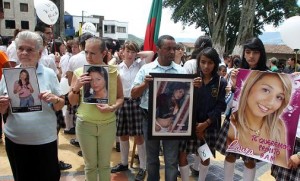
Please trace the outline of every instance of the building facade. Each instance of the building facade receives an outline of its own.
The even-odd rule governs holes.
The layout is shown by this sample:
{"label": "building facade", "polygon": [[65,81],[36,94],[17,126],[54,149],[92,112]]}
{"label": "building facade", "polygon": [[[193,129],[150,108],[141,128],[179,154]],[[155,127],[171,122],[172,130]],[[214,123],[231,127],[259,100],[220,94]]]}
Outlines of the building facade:
{"label": "building facade", "polygon": [[128,38],[128,23],[126,22],[121,22],[114,20],[104,20],[104,16],[93,15],[91,16],[79,16],[73,15],[73,26],[76,32],[79,31],[79,28],[82,23],[89,22],[94,24],[96,28],[97,32],[96,31],[95,36],[104,37],[108,37],[110,38],[119,40],[122,45]]}
{"label": "building facade", "polygon": [[0,0],[0,12],[0,34],[3,36],[9,36],[9,37],[13,36],[13,33],[15,29],[29,30],[33,31],[36,23],[36,19],[34,7],[33,0]]}
{"label": "building facade", "polygon": [[110,38],[119,40],[122,45],[128,38],[128,23],[126,22],[121,22],[113,20],[103,20],[103,28],[102,26],[103,32],[103,37],[110,37]]}

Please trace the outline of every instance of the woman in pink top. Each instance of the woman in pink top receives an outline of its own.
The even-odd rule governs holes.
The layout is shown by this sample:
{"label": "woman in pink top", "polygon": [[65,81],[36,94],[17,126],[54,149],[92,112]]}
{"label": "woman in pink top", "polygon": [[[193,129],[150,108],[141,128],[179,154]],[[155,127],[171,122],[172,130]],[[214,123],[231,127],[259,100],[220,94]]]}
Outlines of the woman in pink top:
{"label": "woman in pink top", "polygon": [[24,107],[33,106],[34,104],[34,97],[33,99],[32,94],[34,91],[32,86],[30,83],[29,78],[29,74],[27,70],[23,69],[20,71],[19,80],[15,82],[14,87],[14,94],[18,94],[20,99],[20,107]]}

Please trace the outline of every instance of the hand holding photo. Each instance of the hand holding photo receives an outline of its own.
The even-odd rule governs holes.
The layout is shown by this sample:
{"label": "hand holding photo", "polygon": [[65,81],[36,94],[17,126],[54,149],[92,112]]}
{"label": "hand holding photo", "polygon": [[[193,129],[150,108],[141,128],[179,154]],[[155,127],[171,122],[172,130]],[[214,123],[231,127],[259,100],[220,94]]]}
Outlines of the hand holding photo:
{"label": "hand holding photo", "polygon": [[83,100],[84,103],[95,104],[108,104],[109,100],[108,101],[109,95],[108,88],[109,90],[108,83],[109,81],[108,66],[98,66],[92,65],[94,66],[89,65],[85,65],[84,68],[84,72],[89,76],[90,76],[90,82],[83,85],[83,93],[84,91]]}
{"label": "hand holding photo", "polygon": [[[295,88],[295,82],[290,74],[284,74],[267,72],[255,71],[240,69],[237,76],[237,89],[234,96],[233,111],[231,116],[227,142],[229,143],[227,151],[237,153],[287,168],[288,160],[293,150],[295,139],[298,120],[300,112],[299,103],[291,101],[298,95],[300,90]],[[291,107],[293,110],[293,114],[288,113]]]}
{"label": "hand holding photo", "polygon": [[[40,92],[39,89],[37,77],[35,68],[15,68],[11,69],[4,69],[4,72],[3,70],[5,80],[7,87],[8,94],[11,100],[11,105],[12,113],[26,112],[37,111],[41,111],[42,109],[41,102],[38,96]],[[16,81],[8,81],[12,79]]]}
{"label": "hand holding photo", "polygon": [[149,127],[149,138],[156,139],[176,139],[180,138],[182,139],[191,137],[193,133],[192,131],[194,127],[193,116],[193,94],[194,89],[193,82],[195,75],[164,74],[156,73],[151,73],[153,81],[149,82],[149,116],[152,121]]}

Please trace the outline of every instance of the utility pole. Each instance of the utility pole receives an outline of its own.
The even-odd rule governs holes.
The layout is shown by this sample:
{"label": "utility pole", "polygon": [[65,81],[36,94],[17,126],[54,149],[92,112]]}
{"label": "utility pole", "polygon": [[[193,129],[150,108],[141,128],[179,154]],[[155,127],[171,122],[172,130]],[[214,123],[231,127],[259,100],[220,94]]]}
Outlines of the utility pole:
{"label": "utility pole", "polygon": [[81,28],[84,22],[84,11],[82,9],[82,17]]}
{"label": "utility pole", "polygon": [[54,36],[56,38],[58,37],[65,38],[65,34],[64,19],[64,0],[52,0],[55,4],[57,7],[59,11],[59,17],[57,21],[53,26]]}

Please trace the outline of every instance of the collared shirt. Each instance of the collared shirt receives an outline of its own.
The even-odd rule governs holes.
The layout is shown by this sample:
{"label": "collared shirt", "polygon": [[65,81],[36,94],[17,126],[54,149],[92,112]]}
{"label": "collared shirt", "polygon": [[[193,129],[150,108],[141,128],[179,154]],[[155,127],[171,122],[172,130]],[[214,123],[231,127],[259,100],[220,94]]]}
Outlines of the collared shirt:
{"label": "collared shirt", "polygon": [[130,98],[131,96],[131,92],[132,84],[134,81],[137,74],[139,70],[145,63],[145,61],[140,59],[135,60],[131,66],[129,67],[123,62],[118,65],[118,69],[122,83],[123,89],[123,93],[124,97]]}
{"label": "collared shirt", "polygon": [[40,58],[39,62],[44,65],[44,66],[49,68],[53,70],[57,75],[59,72],[56,65],[55,61],[55,57],[54,54],[50,54],[49,56],[47,48],[45,47],[43,51],[42,52],[41,58]]}
{"label": "collared shirt", "polygon": [[[295,72],[295,67],[288,66],[282,71],[285,73],[290,74]],[[296,72],[300,72],[300,68],[297,64],[296,67]]]}
{"label": "collared shirt", "polygon": [[60,65],[62,73],[62,76],[60,77],[65,77],[66,75],[67,70],[70,58],[71,58],[72,54],[67,52],[66,54],[61,57],[59,65]]}
{"label": "collared shirt", "polygon": [[67,71],[73,72],[77,69],[82,67],[87,64],[88,64],[87,60],[86,59],[85,53],[86,52],[82,51],[77,54],[71,57],[69,60]]}
{"label": "collared shirt", "polygon": [[[57,124],[55,111],[44,101],[42,101],[42,106],[43,110],[39,112],[13,113],[15,114],[9,113],[6,123],[4,127],[4,132],[7,137],[15,143],[20,144],[33,145],[37,145],[49,143],[55,141],[57,138],[57,132],[56,128]],[[50,69],[39,64],[36,71],[39,87],[41,92],[48,91],[55,95],[60,96],[62,95],[57,77],[55,73]],[[6,85],[4,79],[2,79],[0,85],[0,95],[7,93]]]}
{"label": "collared shirt", "polygon": [[196,66],[197,62],[196,59],[193,59],[186,61],[184,65],[183,66],[185,69],[187,74],[196,74],[197,72],[197,64]]}
{"label": "collared shirt", "polygon": [[[137,74],[133,83],[133,87],[137,86],[143,83],[146,75],[150,75],[150,73],[164,73],[169,74],[167,73],[181,74],[185,74],[186,72],[184,68],[177,64],[172,61],[170,65],[171,66],[161,66],[158,61],[157,58],[155,61],[144,65],[141,68]],[[141,102],[140,107],[148,110],[149,91],[148,87],[143,93],[141,98]]]}

